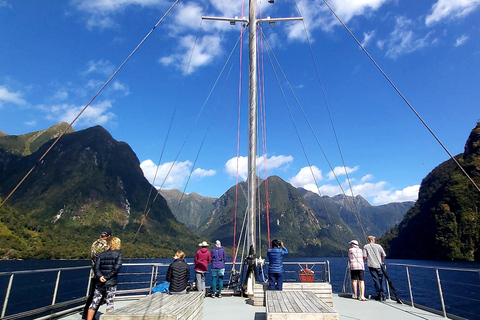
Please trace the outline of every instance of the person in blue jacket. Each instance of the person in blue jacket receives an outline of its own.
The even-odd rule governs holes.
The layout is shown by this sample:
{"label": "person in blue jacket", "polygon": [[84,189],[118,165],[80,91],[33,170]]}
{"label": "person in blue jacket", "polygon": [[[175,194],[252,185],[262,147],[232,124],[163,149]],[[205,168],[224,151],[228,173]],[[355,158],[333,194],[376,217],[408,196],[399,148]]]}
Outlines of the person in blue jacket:
{"label": "person in blue jacket", "polygon": [[282,290],[283,286],[283,271],[284,273],[283,264],[283,255],[288,254],[288,250],[280,240],[274,239],[271,244],[271,248],[268,251],[267,255],[269,263],[268,268],[268,272],[269,290]]}

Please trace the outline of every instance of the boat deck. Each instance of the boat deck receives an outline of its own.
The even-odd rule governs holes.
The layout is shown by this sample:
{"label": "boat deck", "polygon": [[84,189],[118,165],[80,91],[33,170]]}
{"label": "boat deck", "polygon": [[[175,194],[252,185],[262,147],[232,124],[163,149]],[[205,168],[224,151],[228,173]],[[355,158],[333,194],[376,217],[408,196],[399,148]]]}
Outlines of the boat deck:
{"label": "boat deck", "polygon": [[[416,319],[433,320],[446,319],[442,316],[438,315],[416,308],[406,305],[399,304],[392,300],[381,302],[373,300],[365,301],[360,301],[333,294],[333,307],[340,315],[341,320],[355,319],[376,320],[405,320]],[[266,320],[266,308],[262,306],[253,306],[253,301],[248,298],[226,295],[221,298],[214,298],[206,297],[204,303],[203,320],[217,319],[240,320]],[[62,318],[70,320],[81,320],[81,314],[77,312]],[[115,307],[119,308],[132,302],[135,300],[121,300],[115,302]],[[97,316],[97,320],[105,311],[105,305],[102,305]]]}

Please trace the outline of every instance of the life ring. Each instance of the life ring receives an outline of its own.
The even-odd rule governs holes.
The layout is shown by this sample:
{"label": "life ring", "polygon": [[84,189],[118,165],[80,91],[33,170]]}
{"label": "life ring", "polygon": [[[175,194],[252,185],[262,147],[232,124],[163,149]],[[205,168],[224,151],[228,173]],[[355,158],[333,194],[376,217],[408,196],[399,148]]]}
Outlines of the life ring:
{"label": "life ring", "polygon": [[314,271],[309,269],[310,268],[302,268],[301,273],[300,271],[299,277],[301,282],[306,282],[310,283],[314,281]]}

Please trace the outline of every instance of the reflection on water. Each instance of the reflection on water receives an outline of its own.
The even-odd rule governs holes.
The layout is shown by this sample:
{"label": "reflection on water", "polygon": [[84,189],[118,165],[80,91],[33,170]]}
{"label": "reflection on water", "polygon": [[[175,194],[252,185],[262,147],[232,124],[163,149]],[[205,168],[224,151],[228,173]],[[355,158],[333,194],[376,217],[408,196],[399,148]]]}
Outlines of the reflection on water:
{"label": "reflection on water", "polygon": [[[447,312],[465,317],[469,319],[480,319],[480,274],[475,272],[440,270],[441,287],[447,308]],[[86,260],[23,260],[19,261],[0,261],[1,272],[25,270],[33,270],[57,268],[87,266],[87,268],[81,270],[61,271],[57,302],[67,301],[85,296],[87,288],[90,262]],[[14,280],[6,314],[12,314],[51,304],[52,300],[57,272],[47,272],[34,274],[16,275]],[[409,273],[413,291],[414,302],[438,310],[442,310],[438,283],[435,269],[429,269],[414,267],[409,267]],[[410,300],[410,293],[408,287],[406,268],[402,266],[391,265],[392,263],[416,265],[426,267],[432,267],[480,269],[480,264],[464,262],[443,262],[400,260],[387,260],[389,274],[399,296],[405,300]],[[314,262],[322,262],[328,259],[330,266],[332,287],[334,292],[341,293],[343,287],[350,288],[349,277],[346,258],[285,258],[284,262],[299,261],[304,268],[306,263],[315,273],[315,281],[322,281],[324,277],[324,264]],[[118,290],[142,288],[148,287],[151,280],[151,267],[124,266],[121,271]],[[166,266],[170,263],[173,259],[140,259],[130,260],[126,259],[123,263],[165,263],[165,267],[160,267],[158,271],[157,284],[165,281]],[[300,268],[298,264],[285,264],[285,281],[298,281]],[[4,301],[9,279],[9,275],[0,276],[0,301]],[[372,279],[367,270],[366,275],[366,295],[375,295]],[[229,279],[230,266],[226,269],[225,282]],[[190,281],[194,281],[194,272],[192,266]],[[211,284],[211,277],[207,276],[207,285]],[[192,263],[194,259],[186,259],[188,263]]]}

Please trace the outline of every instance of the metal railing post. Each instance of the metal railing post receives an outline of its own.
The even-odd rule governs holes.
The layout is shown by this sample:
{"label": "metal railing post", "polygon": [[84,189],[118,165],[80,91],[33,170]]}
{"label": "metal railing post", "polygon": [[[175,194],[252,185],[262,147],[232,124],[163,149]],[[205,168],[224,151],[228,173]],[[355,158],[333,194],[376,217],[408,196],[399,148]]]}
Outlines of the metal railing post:
{"label": "metal railing post", "polygon": [[331,283],[331,278],[330,267],[329,260],[326,261],[327,269],[328,283]]}
{"label": "metal railing post", "polygon": [[445,306],[443,294],[440,280],[438,268],[435,269],[436,273],[437,279],[439,291],[441,302],[443,313],[444,317],[447,318],[446,308]]}
{"label": "metal railing post", "polygon": [[57,277],[55,287],[52,301],[52,305],[55,305],[57,295],[58,291],[59,284],[61,272],[61,270],[60,269],[57,273]]}
{"label": "metal railing post", "polygon": [[6,295],[4,301],[3,307],[2,310],[1,319],[4,319],[7,307],[10,294],[13,281],[14,274],[11,274],[10,277],[9,282],[7,288]]}
{"label": "metal railing post", "polygon": [[409,273],[409,269],[407,265],[406,268],[406,272],[408,285],[410,297],[411,302],[411,306],[414,307],[413,294],[412,290],[410,277]]}
{"label": "metal railing post", "polygon": [[150,289],[148,294],[150,295],[152,291],[153,287],[153,282],[155,270],[155,266],[153,265],[152,264],[151,274],[150,285]]}
{"label": "metal railing post", "polygon": [[[382,286],[385,285],[387,290],[388,301],[389,300],[391,300],[390,285],[389,287],[388,281],[385,276],[386,275],[381,275],[383,276],[383,280],[381,284]],[[385,270],[387,269],[387,265],[384,265]],[[383,288],[382,289],[383,291]]]}

